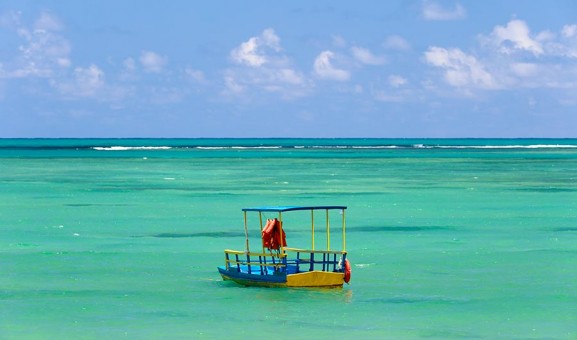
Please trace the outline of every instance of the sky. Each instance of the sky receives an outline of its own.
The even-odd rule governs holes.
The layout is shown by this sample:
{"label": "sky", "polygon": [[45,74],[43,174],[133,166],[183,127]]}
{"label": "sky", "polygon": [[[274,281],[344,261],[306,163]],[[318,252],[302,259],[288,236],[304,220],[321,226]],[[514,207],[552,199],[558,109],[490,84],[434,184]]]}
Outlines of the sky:
{"label": "sky", "polygon": [[87,0],[1,0],[0,5],[0,138],[127,138],[131,137],[190,138],[220,137],[411,138],[566,138],[577,137],[577,2],[570,0],[483,0],[291,1]]}

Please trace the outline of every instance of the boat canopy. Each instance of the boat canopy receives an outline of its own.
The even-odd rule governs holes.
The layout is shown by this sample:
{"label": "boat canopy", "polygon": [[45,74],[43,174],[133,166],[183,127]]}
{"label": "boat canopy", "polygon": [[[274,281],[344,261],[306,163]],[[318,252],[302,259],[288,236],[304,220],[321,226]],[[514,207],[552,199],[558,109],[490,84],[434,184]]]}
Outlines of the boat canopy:
{"label": "boat canopy", "polygon": [[347,209],[347,206],[261,206],[259,207],[243,208],[242,211],[267,212],[282,212],[302,210],[332,210],[336,209],[341,210]]}
{"label": "boat canopy", "polygon": [[[350,266],[347,259],[346,242],[346,206],[338,205],[296,206],[277,206],[261,206],[242,208],[244,218],[245,250],[225,250],[225,266],[218,268],[224,280],[232,280],[245,285],[299,287],[342,287],[344,282],[349,282],[350,276]],[[284,221],[306,226],[306,214],[310,217],[310,229],[311,237],[310,248],[301,248],[287,247],[286,236],[284,229]],[[341,238],[336,232],[336,241],[342,241],[342,249],[331,250],[331,229],[330,222],[331,218],[341,220]],[[260,239],[259,250],[251,252],[249,242],[249,222],[260,229]],[[326,246],[315,248],[315,234],[326,237]],[[321,215],[317,219],[325,222],[324,227],[315,229],[315,215]],[[292,218],[283,219],[284,212],[301,211]],[[265,215],[279,215],[269,218]]]}

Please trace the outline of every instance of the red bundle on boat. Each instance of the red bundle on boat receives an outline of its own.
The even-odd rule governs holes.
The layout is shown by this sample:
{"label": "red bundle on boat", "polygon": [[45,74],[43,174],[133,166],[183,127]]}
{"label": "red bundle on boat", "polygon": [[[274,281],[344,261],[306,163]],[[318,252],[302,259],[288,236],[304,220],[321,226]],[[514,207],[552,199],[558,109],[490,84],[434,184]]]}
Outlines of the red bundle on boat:
{"label": "red bundle on boat", "polygon": [[286,248],[286,235],[283,230],[281,221],[275,218],[267,220],[267,224],[262,231],[262,237],[263,247],[267,248],[271,250],[278,250],[281,245]]}

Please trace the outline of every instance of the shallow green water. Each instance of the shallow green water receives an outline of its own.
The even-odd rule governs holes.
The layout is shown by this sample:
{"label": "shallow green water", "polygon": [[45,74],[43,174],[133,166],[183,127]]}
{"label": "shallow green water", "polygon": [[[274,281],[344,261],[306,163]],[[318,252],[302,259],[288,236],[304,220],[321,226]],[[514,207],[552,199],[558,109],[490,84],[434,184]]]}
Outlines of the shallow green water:
{"label": "shallow green water", "polygon": [[[374,337],[395,339],[410,338],[564,339],[577,337],[577,140],[134,140],[0,140],[0,339],[51,338],[266,338],[279,333],[281,338]],[[223,248],[242,249],[244,241],[241,207],[274,205],[347,204],[347,248],[353,269],[351,285],[332,290],[243,288],[221,280],[215,268],[223,263]],[[286,230],[289,246],[308,242],[308,233]]]}

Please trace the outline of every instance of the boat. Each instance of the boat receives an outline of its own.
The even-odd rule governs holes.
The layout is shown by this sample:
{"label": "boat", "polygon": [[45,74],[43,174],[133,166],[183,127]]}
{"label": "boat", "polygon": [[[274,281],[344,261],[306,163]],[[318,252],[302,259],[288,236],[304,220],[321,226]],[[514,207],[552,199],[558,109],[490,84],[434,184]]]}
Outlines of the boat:
{"label": "boat", "polygon": [[[243,208],[245,241],[244,250],[224,250],[224,266],[219,266],[218,270],[223,279],[233,281],[244,286],[279,287],[343,287],[344,283],[350,283],[351,267],[347,258],[346,245],[346,206],[262,206],[260,207]],[[310,223],[306,228],[311,234],[310,245],[305,248],[287,247],[287,238],[291,241],[291,233],[302,242],[302,228],[299,229],[292,225],[305,224]],[[331,233],[331,220],[336,218],[340,221],[340,233]],[[315,242],[315,235],[324,236],[324,247],[318,248]],[[331,249],[331,237],[341,244],[341,249],[336,250]],[[324,227],[319,228],[315,224],[315,220],[324,220]],[[249,222],[256,225],[253,229],[249,229]],[[283,222],[287,222],[286,229]],[[257,239],[258,245],[254,247]]]}

